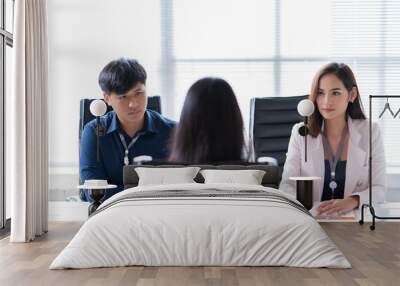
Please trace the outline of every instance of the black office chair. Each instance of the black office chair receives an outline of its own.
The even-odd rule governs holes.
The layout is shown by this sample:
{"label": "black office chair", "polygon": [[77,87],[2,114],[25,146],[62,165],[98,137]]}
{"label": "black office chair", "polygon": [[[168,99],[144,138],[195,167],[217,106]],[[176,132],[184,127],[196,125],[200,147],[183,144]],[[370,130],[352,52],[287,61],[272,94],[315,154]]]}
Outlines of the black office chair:
{"label": "black office chair", "polygon": [[254,153],[256,163],[260,157],[272,157],[276,159],[280,170],[280,174],[282,174],[283,166],[285,162],[288,145],[293,125],[304,120],[297,112],[297,106],[300,101],[308,97],[307,95],[303,96],[252,98],[250,106],[250,138]]}
{"label": "black office chair", "polygon": [[[91,113],[90,110],[90,106],[91,102],[96,99],[81,99],[80,102],[80,106],[79,127],[79,141],[80,143],[81,136],[83,129],[86,124],[87,123],[95,118]],[[161,114],[161,100],[160,96],[150,96],[152,97],[148,97],[148,102],[147,109],[149,109],[157,112]],[[107,105],[107,112],[111,111],[112,107]]]}

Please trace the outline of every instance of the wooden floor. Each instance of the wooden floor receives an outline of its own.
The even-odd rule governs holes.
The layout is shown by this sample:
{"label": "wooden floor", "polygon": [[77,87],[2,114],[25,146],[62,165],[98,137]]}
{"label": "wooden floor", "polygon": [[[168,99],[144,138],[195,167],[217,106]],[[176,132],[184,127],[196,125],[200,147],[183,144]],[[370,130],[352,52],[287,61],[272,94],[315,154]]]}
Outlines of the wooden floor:
{"label": "wooden floor", "polygon": [[48,270],[49,264],[73,236],[80,227],[80,223],[51,223],[49,233],[43,237],[29,244],[10,244],[8,238],[0,241],[0,285],[66,285],[70,286],[79,285],[165,285],[170,286],[191,285],[311,285],[400,285],[400,222],[379,222],[374,232],[369,230],[368,225],[360,226],[355,223],[324,223],[323,227],[350,261],[354,268],[348,270],[330,269],[311,269],[280,267],[135,267],[109,268],[82,270]]}

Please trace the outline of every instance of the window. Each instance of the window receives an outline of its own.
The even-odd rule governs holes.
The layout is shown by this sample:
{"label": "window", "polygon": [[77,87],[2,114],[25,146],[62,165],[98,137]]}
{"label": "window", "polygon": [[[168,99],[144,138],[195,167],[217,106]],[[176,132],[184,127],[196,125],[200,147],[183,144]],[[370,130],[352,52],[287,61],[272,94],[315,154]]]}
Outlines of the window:
{"label": "window", "polygon": [[[196,80],[205,76],[220,76],[229,81],[236,93],[245,121],[245,126],[248,126],[250,99],[254,97],[277,96],[290,96],[307,94],[312,76],[318,66],[327,61],[329,55],[330,23],[330,6],[328,1],[309,0],[307,5],[314,6],[320,11],[316,17],[312,11],[305,11],[303,2],[287,0],[283,1],[265,1],[261,0],[235,1],[224,0],[220,1],[197,1],[193,0],[185,1],[175,0],[172,5],[173,26],[165,29],[171,29],[173,41],[171,54],[175,65],[175,88],[176,100],[175,118],[179,116],[185,94],[190,85]],[[316,45],[313,34],[320,34],[326,31]],[[315,26],[315,20],[321,23]],[[305,13],[298,13],[300,8]]]}
{"label": "window", "polygon": [[[355,72],[366,109],[368,114],[368,94],[400,94],[400,1],[392,0],[269,0],[217,0],[168,0],[124,1],[122,5],[115,5],[114,1],[102,0],[70,1],[69,0],[48,1],[49,65],[49,150],[50,179],[49,201],[64,201],[77,195],[76,185],[78,181],[78,146],[77,131],[80,98],[101,98],[97,80],[98,72],[110,60],[123,56],[137,58],[148,71],[148,95],[161,95],[163,115],[179,120],[183,100],[188,89],[195,80],[205,76],[220,76],[229,81],[235,90],[247,127],[249,116],[249,102],[252,97],[305,95],[309,93],[312,78],[319,67],[330,61],[341,61],[350,65]],[[381,121],[387,158],[390,165],[400,165],[400,150],[397,146],[400,141],[400,118],[393,120],[386,118]],[[376,101],[373,112],[378,115],[385,103]],[[400,106],[400,101],[392,100],[391,104],[396,111]]]}
{"label": "window", "polygon": [[[169,94],[175,94],[173,116],[178,119],[186,92],[193,82],[203,76],[220,76],[229,81],[235,90],[247,127],[249,118],[249,102],[251,97],[308,95],[312,79],[318,68],[330,61],[336,61],[348,63],[355,73],[359,85],[366,114],[368,114],[368,94],[400,94],[400,2],[393,0],[330,0],[326,1],[312,0],[303,1],[287,0],[264,1],[260,0],[236,1],[223,0],[219,1],[171,0],[170,10],[164,10],[162,14],[172,18],[163,28],[163,33],[171,36],[170,50],[166,55],[172,56],[168,62],[175,64],[170,69],[173,73]],[[379,121],[384,135],[385,149],[389,166],[400,166],[400,150],[397,146],[400,141],[400,120],[385,119]],[[373,102],[373,120],[377,118],[385,102]],[[400,109],[400,101],[393,100],[394,110]]]}
{"label": "window", "polygon": [[11,91],[11,79],[12,57],[13,35],[12,36],[13,26],[13,13],[14,1],[10,0],[0,0],[0,57],[1,61],[0,72],[0,228],[4,230],[5,226],[10,224],[5,222],[10,218],[10,195],[6,192],[5,183],[5,170],[6,172],[5,163],[5,139],[6,141],[5,133],[6,127],[5,112],[6,108],[5,108],[7,99],[10,95]]}
{"label": "window", "polygon": [[14,0],[5,0],[5,8],[4,6],[5,12],[5,24],[4,26],[6,31],[13,33],[13,29],[14,13]]}
{"label": "window", "polygon": [[[368,115],[370,94],[400,94],[400,48],[400,2],[392,0],[379,1],[375,0],[363,1],[355,0],[349,1],[337,0],[332,2],[332,24],[333,28],[331,54],[332,58],[349,63],[353,69],[358,81],[364,106]],[[400,167],[400,150],[398,146],[400,139],[400,118],[395,119],[385,116],[379,120],[384,140],[386,157],[388,167]],[[386,101],[373,99],[372,119],[376,121],[383,108]],[[400,99],[391,99],[390,103],[395,112],[400,108]]]}

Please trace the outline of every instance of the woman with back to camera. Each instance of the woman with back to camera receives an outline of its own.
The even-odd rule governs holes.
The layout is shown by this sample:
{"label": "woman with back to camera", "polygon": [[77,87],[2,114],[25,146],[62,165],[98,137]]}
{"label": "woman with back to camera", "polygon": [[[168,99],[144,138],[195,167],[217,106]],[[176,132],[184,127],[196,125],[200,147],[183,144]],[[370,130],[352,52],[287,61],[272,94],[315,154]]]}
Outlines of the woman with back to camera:
{"label": "woman with back to camera", "polygon": [[[291,181],[289,177],[304,176],[317,176],[322,178],[313,182],[313,201],[321,201],[316,213],[351,210],[368,202],[369,150],[369,125],[364,114],[357,84],[353,73],[347,65],[342,63],[330,63],[321,68],[314,77],[309,98],[314,104],[316,108],[309,120],[308,153],[307,163],[304,159],[304,138],[299,134],[298,130],[302,124],[297,124],[293,127],[280,187],[281,190],[295,194],[295,181]],[[372,166],[373,170],[372,177],[372,189],[375,202],[383,202],[386,184],[385,159],[383,144],[380,131],[375,122],[372,126]]]}
{"label": "woman with back to camera", "polygon": [[180,119],[173,138],[170,161],[194,164],[199,164],[231,162],[237,162],[243,159],[244,149],[245,143],[243,131],[243,121],[239,106],[234,93],[230,85],[224,80],[220,78],[206,77],[195,82],[188,91],[185,99]]}

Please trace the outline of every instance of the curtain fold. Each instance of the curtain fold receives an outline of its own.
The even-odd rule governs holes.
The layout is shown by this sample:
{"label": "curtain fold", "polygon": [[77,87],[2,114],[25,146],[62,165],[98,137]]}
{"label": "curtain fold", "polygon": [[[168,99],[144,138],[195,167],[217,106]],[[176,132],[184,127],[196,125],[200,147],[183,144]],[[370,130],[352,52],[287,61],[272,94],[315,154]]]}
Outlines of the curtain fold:
{"label": "curtain fold", "polygon": [[46,0],[16,0],[15,5],[15,18],[14,49],[13,94],[12,92],[10,117],[12,127],[9,133],[11,145],[8,149],[10,153],[10,165],[11,170],[10,180],[12,208],[11,213],[11,242],[25,242],[30,241],[46,232],[48,228],[48,112],[47,108],[48,92],[48,54]]}

